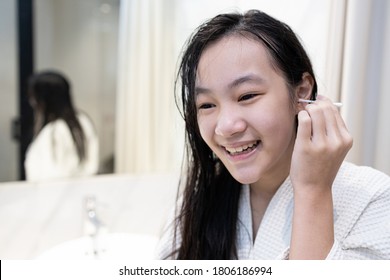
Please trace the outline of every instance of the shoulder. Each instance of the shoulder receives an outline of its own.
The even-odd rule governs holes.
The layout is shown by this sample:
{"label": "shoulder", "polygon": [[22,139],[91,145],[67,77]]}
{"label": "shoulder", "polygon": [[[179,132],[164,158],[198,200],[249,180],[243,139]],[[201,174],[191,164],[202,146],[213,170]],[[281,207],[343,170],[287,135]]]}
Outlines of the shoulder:
{"label": "shoulder", "polygon": [[65,121],[61,119],[57,119],[57,120],[51,122],[45,125],[39,133],[36,138],[35,141],[41,142],[52,141],[55,139],[62,139],[62,137],[66,137],[70,135],[70,131]]}
{"label": "shoulder", "polygon": [[84,132],[88,135],[95,135],[96,133],[94,125],[90,117],[86,114],[82,112],[77,113],[77,117]]}
{"label": "shoulder", "polygon": [[346,162],[342,164],[342,165],[334,182],[332,191],[334,203],[335,217],[337,219],[343,220],[343,223],[355,223],[360,216],[371,211],[378,213],[378,209],[384,209],[390,206],[390,177],[382,172],[370,167],[364,166],[359,166]]}
{"label": "shoulder", "polygon": [[334,212],[335,230],[335,236],[340,244],[342,251],[340,258],[383,258],[387,259],[390,255],[389,237],[390,239],[390,177],[384,173],[370,167],[364,166],[359,166],[346,162],[341,167],[333,185]]}
{"label": "shoulder", "polygon": [[362,215],[371,216],[372,218],[382,216],[385,214],[389,217],[390,197],[390,177],[382,172],[370,167],[364,166],[358,166],[351,163],[344,162],[341,167],[333,185],[333,194],[335,217],[339,224],[344,226],[348,224],[347,228],[353,226]]}
{"label": "shoulder", "polygon": [[383,193],[390,192],[390,177],[384,173],[380,171],[370,167],[366,166],[359,166],[348,162],[344,162],[340,168],[338,173],[334,182],[333,189],[335,195],[343,196],[347,196],[356,195],[362,192],[367,196],[375,196],[379,195]]}
{"label": "shoulder", "polygon": [[77,117],[79,121],[83,124],[87,124],[90,125],[92,123],[89,116],[82,112],[78,112],[80,113],[77,113]]}

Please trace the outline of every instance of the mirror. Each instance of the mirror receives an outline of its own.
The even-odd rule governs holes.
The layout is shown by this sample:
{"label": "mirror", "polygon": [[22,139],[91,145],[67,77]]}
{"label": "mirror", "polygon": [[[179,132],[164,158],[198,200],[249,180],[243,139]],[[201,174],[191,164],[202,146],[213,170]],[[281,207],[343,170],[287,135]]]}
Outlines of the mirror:
{"label": "mirror", "polygon": [[[119,12],[120,0],[90,0],[86,1],[70,0],[33,0],[33,64],[34,72],[49,69],[55,69],[65,74],[71,83],[73,101],[76,108],[86,113],[92,120],[98,133],[99,143],[99,173],[113,173],[114,138],[115,132],[115,113],[117,70],[117,59]],[[0,4],[0,41],[1,47],[0,58],[2,62],[0,66],[1,79],[0,84],[3,101],[1,106],[0,125],[2,131],[0,142],[0,181],[14,181],[19,179],[19,142],[12,140],[11,125],[12,121],[18,118],[18,73],[17,7],[18,1],[10,0],[3,0]]]}

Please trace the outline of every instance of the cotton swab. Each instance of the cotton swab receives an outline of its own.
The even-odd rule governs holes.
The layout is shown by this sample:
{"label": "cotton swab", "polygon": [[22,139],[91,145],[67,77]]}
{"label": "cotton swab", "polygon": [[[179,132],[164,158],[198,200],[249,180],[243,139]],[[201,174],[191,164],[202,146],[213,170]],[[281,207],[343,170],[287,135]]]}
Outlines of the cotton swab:
{"label": "cotton swab", "polygon": [[[315,102],[315,100],[314,100],[299,99],[297,100],[301,103],[306,103],[310,104]],[[333,104],[337,107],[342,107],[342,103],[338,102],[334,102]]]}

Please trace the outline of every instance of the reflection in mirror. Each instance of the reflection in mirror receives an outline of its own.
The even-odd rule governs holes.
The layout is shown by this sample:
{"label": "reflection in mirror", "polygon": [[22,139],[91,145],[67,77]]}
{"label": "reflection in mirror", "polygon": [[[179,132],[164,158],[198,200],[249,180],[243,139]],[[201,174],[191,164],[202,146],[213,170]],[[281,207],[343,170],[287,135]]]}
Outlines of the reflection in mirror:
{"label": "reflection in mirror", "polygon": [[72,91],[74,103],[89,115],[96,127],[98,133],[100,150],[99,151],[99,173],[113,173],[113,162],[114,152],[116,76],[119,9],[119,0],[91,0],[87,1],[69,0],[35,0],[34,14],[35,36],[35,70],[40,70],[53,68],[61,71],[67,75],[72,82]]}
{"label": "reflection in mirror", "polygon": [[72,84],[64,74],[53,70],[47,70],[45,71],[37,72],[30,76],[27,84],[27,95],[30,106],[33,108],[34,118],[34,137],[27,150],[24,164],[26,177],[27,181],[37,181],[57,179],[63,179],[95,175],[97,173],[99,164],[99,150],[98,139],[94,124],[86,113],[81,111],[75,105],[72,95]]}

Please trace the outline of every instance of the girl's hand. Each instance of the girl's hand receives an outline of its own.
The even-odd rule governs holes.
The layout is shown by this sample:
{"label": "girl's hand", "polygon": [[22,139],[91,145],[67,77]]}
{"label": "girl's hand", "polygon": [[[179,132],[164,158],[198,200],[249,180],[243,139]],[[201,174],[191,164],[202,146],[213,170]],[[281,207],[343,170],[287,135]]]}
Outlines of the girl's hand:
{"label": "girl's hand", "polygon": [[294,205],[290,251],[290,259],[322,259],[326,258],[334,242],[333,205],[331,188],[338,171],[348,151],[352,145],[352,139],[336,107],[327,98],[319,97],[315,103],[306,105],[304,110],[300,111],[298,115],[298,127],[296,140],[293,152],[290,170],[290,176],[294,191]]}
{"label": "girl's hand", "polygon": [[303,190],[308,192],[317,191],[321,192],[325,188],[331,188],[332,184],[341,165],[346,155],[352,146],[352,139],[338,110],[329,99],[320,95],[314,104],[307,104],[304,109],[299,112],[298,117],[298,127],[296,140],[292,157],[290,172],[290,177],[294,187],[294,191]]}

